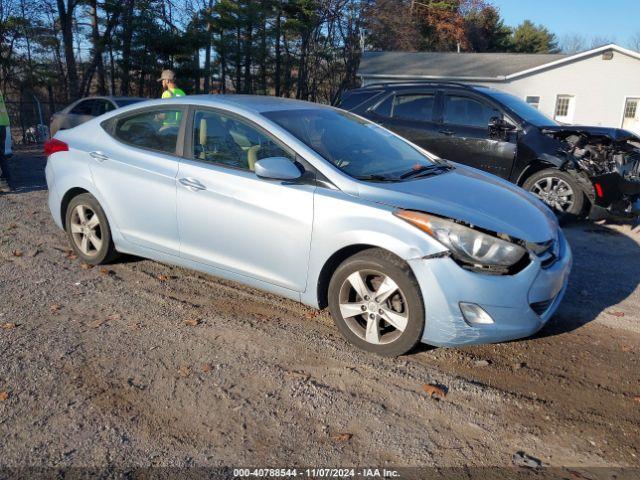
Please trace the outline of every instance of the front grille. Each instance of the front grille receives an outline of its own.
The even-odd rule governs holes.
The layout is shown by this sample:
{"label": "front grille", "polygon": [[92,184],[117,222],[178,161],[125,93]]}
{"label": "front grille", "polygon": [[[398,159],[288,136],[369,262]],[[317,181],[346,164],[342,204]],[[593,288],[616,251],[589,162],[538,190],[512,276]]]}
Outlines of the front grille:
{"label": "front grille", "polygon": [[530,304],[531,309],[539,316],[542,316],[549,308],[552,304],[554,300],[553,298],[551,299],[539,302],[535,302]]}

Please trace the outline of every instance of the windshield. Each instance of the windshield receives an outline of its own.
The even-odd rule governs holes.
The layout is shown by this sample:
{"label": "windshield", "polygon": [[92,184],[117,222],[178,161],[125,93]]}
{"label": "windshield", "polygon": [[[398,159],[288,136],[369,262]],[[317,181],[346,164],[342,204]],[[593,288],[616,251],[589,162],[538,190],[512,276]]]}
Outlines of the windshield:
{"label": "windshield", "polygon": [[267,112],[263,115],[278,124],[342,171],[351,176],[362,180],[385,181],[396,181],[407,178],[407,172],[422,172],[437,166],[434,161],[408,143],[375,124],[346,112],[330,109],[316,109],[288,110]]}
{"label": "windshield", "polygon": [[494,90],[486,89],[483,92],[502,104],[511,109],[514,113],[527,122],[538,127],[558,125],[556,122],[545,115],[538,110],[521,99],[511,94]]}

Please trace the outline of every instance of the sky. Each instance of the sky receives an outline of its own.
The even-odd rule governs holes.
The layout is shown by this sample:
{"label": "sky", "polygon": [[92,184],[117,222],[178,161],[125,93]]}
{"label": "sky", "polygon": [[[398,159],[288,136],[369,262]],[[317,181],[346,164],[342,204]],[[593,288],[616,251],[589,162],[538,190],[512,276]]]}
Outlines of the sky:
{"label": "sky", "polygon": [[498,7],[507,25],[514,26],[526,19],[532,20],[535,24],[542,24],[554,33],[561,42],[565,35],[579,34],[585,39],[590,47],[592,37],[609,38],[613,40],[626,48],[633,35],[640,32],[640,0],[492,0],[492,3]]}

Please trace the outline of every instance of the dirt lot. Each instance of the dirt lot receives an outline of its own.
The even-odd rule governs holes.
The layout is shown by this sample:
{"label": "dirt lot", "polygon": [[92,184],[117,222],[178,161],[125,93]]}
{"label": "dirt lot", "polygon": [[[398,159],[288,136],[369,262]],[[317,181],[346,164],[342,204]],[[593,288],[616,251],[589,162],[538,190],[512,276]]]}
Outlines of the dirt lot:
{"label": "dirt lot", "polygon": [[[105,268],[84,268],[69,252],[65,235],[54,226],[46,205],[42,157],[25,150],[12,159],[14,193],[0,196],[0,347],[0,466],[84,467],[199,466],[479,466],[512,465],[512,454],[521,450],[552,466],[640,468],[640,233],[627,226],[576,225],[565,230],[576,257],[569,292],[554,320],[534,338],[496,345],[451,349],[424,348],[398,359],[385,359],[355,350],[340,337],[327,312],[319,313],[290,301],[198,273],[132,257]],[[425,395],[423,384],[443,385],[449,391],[444,399]]]}

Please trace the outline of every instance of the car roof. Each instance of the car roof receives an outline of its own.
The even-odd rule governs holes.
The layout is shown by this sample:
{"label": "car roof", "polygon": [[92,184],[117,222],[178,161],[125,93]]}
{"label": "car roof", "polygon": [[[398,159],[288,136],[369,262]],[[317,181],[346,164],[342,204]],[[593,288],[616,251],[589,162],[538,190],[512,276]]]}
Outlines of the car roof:
{"label": "car roof", "polygon": [[486,87],[478,85],[465,83],[453,82],[422,81],[424,82],[408,82],[398,83],[390,82],[370,84],[353,90],[348,90],[348,92],[363,92],[371,90],[390,90],[407,89],[425,87],[460,88],[464,89],[477,90],[483,89],[490,90],[494,90],[490,87]]}
{"label": "car roof", "polygon": [[87,100],[96,99],[107,99],[116,102],[120,101],[133,100],[138,100],[143,101],[148,99],[143,97],[127,96],[106,96],[99,95],[95,96],[89,96],[80,98],[76,102]]}
{"label": "car roof", "polygon": [[259,114],[274,111],[316,109],[331,109],[331,106],[314,103],[306,101],[272,96],[236,94],[221,94],[215,95],[189,95],[181,97],[176,97],[168,99],[157,99],[145,102],[144,105],[137,104],[126,108],[140,108],[146,106],[156,106],[170,103],[208,106],[229,107],[234,107],[246,111]]}

